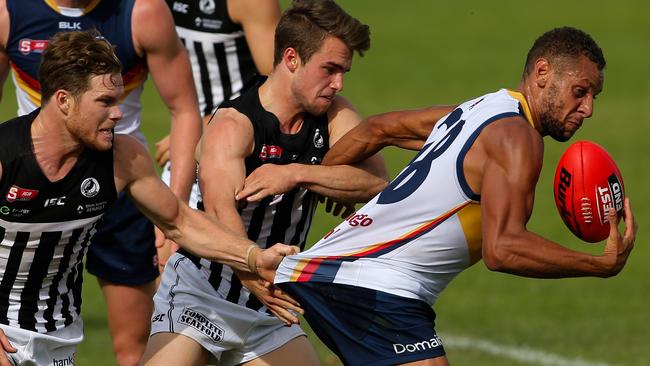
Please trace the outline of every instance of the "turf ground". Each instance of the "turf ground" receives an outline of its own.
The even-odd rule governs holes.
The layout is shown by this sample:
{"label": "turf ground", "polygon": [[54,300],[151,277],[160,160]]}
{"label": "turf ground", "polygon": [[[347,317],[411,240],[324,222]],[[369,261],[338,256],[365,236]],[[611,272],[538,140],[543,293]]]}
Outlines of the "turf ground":
{"label": "turf ground", "polygon": [[[442,295],[435,307],[438,316],[437,329],[443,336],[450,361],[456,365],[600,365],[650,365],[650,313],[647,302],[650,298],[650,251],[646,242],[645,225],[650,219],[650,191],[643,182],[649,180],[647,134],[650,129],[650,29],[647,19],[650,7],[646,1],[541,1],[537,2],[503,1],[438,1],[414,0],[401,2],[382,0],[342,0],[341,5],[372,27],[372,47],[365,57],[355,59],[352,72],[347,76],[344,93],[364,115],[392,110],[458,102],[503,87],[516,88],[526,53],[536,36],[555,26],[570,25],[584,29],[600,43],[608,62],[604,92],[596,100],[594,117],[587,121],[574,139],[593,139],[608,149],[620,167],[641,228],[635,249],[623,273],[612,279],[533,280],[489,272],[481,262],[460,275]],[[552,180],[556,162],[566,146],[549,140],[546,147],[546,157],[536,196],[536,204],[529,228],[570,247],[596,253],[602,250],[602,244],[590,245],[575,239],[564,226],[555,210],[552,197]],[[103,303],[95,279],[88,276],[85,285],[83,314],[87,337],[78,352],[79,365],[110,365],[115,364],[107,331]],[[153,142],[166,132],[169,118],[149,83],[145,96],[144,132]],[[384,153],[391,172],[395,174],[413,154],[389,149]],[[311,244],[335,224],[335,220],[320,211],[310,237]],[[4,121],[16,111],[11,88],[5,87],[0,116]],[[337,359],[319,345],[324,365],[338,365]]]}

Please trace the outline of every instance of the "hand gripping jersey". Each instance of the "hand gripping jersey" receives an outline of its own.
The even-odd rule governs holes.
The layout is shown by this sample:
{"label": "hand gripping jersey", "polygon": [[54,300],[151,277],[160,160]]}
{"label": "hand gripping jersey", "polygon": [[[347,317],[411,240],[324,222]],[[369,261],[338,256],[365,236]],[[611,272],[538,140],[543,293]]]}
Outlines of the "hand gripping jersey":
{"label": "hand gripping jersey", "polygon": [[[282,133],[276,116],[263,108],[259,100],[259,86],[266,80],[263,76],[250,88],[245,91],[239,98],[224,102],[221,108],[233,108],[247,116],[253,125],[255,146],[252,154],[245,159],[246,176],[263,164],[287,164],[292,163],[319,164],[329,148],[328,120],[326,115],[318,116],[307,115],[299,133],[288,135]],[[254,241],[262,248],[267,248],[279,242],[304,247],[308,231],[310,227],[316,205],[316,194],[298,187],[286,193],[265,198],[258,202],[250,202],[239,211],[250,240]],[[255,309],[267,310],[256,297],[249,297],[249,291],[243,286],[230,267],[193,256],[181,249],[181,253],[190,258],[209,280],[215,290],[219,292],[229,301]],[[200,201],[199,208],[203,207]]]}
{"label": "hand gripping jersey", "polygon": [[140,98],[147,73],[146,62],[137,56],[132,42],[131,23],[131,14],[135,0],[93,0],[83,9],[67,9],[58,7],[54,0],[35,0],[29,1],[7,0],[7,8],[10,20],[10,27],[6,50],[11,62],[12,75],[16,89],[16,94],[19,108],[18,115],[25,115],[41,105],[40,84],[38,78],[38,72],[41,56],[51,37],[58,32],[65,31],[96,29],[115,46],[116,53],[122,64],[125,92],[120,107],[124,115],[115,128],[116,133],[129,134],[144,142],[144,138],[139,129],[142,109]]}
{"label": "hand gripping jersey", "polygon": [[34,156],[30,134],[30,126],[37,114],[37,110],[32,113],[0,124],[0,161],[2,165],[2,175],[0,179],[0,323],[42,333],[57,330],[71,324],[80,315],[83,265],[82,260],[95,230],[96,224],[108,206],[117,199],[113,170],[113,150],[103,151],[83,150],[75,165],[65,177],[53,183],[43,173]]}
{"label": "hand gripping jersey", "polygon": [[247,44],[242,27],[231,20],[228,14],[227,5],[227,0],[190,0],[184,1],[166,0],[172,12],[177,32],[189,55],[201,113],[203,116],[210,115],[219,105],[223,101],[237,97],[247,81],[251,79],[257,71]]}
{"label": "hand gripping jersey", "polygon": [[480,196],[471,190],[464,177],[463,162],[467,152],[483,128],[490,123],[502,118],[523,115],[531,122],[526,102],[522,94],[501,90],[464,103],[437,123],[422,149],[403,171],[391,182],[389,186],[358,211],[339,225],[307,251],[284,259],[277,270],[275,282],[330,282],[367,288],[434,303],[439,294],[456,275],[481,258],[481,239]]}

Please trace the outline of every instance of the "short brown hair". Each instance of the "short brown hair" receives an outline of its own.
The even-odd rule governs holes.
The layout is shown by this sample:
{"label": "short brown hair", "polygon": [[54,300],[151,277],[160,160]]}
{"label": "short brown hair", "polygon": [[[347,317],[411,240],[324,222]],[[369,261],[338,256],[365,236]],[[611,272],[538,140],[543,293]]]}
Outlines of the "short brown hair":
{"label": "short brown hair", "polygon": [[533,71],[534,64],[538,58],[548,58],[549,62],[560,61],[563,59],[576,59],[581,56],[585,56],[597,65],[599,72],[605,68],[606,62],[602,50],[593,39],[590,35],[581,30],[571,27],[566,26],[564,27],[556,28],[549,31],[537,38],[527,56],[526,62],[523,74],[524,78]]}
{"label": "short brown hair", "polygon": [[333,36],[341,40],[352,51],[356,51],[361,55],[370,48],[370,35],[369,26],[362,23],[357,19],[351,16],[332,0],[293,0],[293,6],[284,12],[277,26],[275,36],[274,65],[279,64],[282,59],[284,51],[290,47],[295,48],[303,62],[307,62],[310,58],[321,46],[327,36]]}
{"label": "short brown hair", "polygon": [[89,81],[92,76],[121,73],[121,64],[114,52],[113,46],[95,30],[82,31],[60,32],[51,38],[42,58],[38,74],[41,87],[41,104],[45,105],[52,96],[56,90],[64,89],[76,98],[88,90]]}

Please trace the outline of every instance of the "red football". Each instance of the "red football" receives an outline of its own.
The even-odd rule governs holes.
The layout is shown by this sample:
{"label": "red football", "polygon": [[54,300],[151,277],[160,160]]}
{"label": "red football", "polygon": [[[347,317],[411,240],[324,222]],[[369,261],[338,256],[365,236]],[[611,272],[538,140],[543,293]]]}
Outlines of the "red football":
{"label": "red football", "polygon": [[610,208],[615,208],[619,215],[623,213],[624,187],[621,173],[613,159],[605,149],[596,143],[588,141],[577,141],[568,147],[558,163],[554,181],[554,194],[555,202],[561,217],[569,229],[578,237],[588,242],[598,242],[608,238],[610,227],[608,221],[608,213]]}

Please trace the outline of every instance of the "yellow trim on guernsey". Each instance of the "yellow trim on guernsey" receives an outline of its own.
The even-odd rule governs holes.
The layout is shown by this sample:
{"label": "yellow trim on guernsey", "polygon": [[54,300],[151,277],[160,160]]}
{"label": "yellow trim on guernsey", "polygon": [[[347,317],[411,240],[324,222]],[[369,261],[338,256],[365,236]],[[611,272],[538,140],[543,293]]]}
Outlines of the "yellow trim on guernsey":
{"label": "yellow trim on guernsey", "polygon": [[524,113],[525,117],[529,123],[534,129],[536,127],[535,126],[529,106],[525,98],[521,93],[509,90],[508,91],[509,95],[519,101],[522,106]]}
{"label": "yellow trim on guernsey", "polygon": [[41,105],[41,96],[40,92],[36,91],[29,86],[25,81],[21,79],[18,73],[14,70],[12,70],[17,84],[20,89],[27,95],[34,105],[39,106]]}
{"label": "yellow trim on guernsey", "polygon": [[471,266],[482,258],[482,236],[481,213],[481,208],[479,203],[472,203],[457,212],[458,217],[467,242],[470,262],[469,265]]}
{"label": "yellow trim on guernsey", "polygon": [[[82,11],[84,15],[90,12],[99,4],[101,0],[92,0],[89,4],[85,6]],[[56,0],[44,0],[47,5],[51,8],[58,13],[61,13],[59,6],[56,2]]]}

